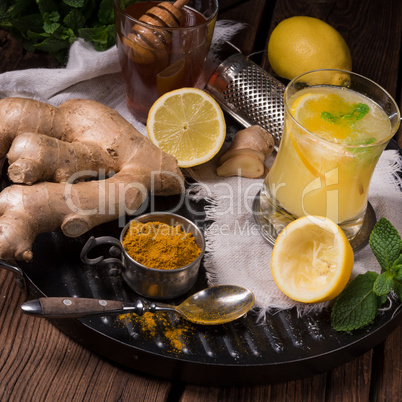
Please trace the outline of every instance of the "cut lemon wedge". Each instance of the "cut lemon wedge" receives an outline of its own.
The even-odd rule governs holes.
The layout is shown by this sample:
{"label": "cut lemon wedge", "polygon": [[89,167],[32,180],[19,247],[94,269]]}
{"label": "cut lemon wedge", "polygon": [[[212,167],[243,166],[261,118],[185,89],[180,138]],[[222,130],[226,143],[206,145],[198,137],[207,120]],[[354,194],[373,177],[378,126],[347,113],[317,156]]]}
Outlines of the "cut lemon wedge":
{"label": "cut lemon wedge", "polygon": [[[297,124],[291,121],[288,123],[289,127],[288,131],[291,142],[301,161],[312,174],[316,177],[324,177],[325,173],[337,167],[339,160],[339,150],[335,144],[343,142],[351,136],[351,125],[341,123],[337,124],[327,121],[322,116],[322,112],[335,110],[340,114],[349,112],[350,106],[342,99],[337,95],[312,91],[298,97],[291,106],[291,113],[299,124],[310,132],[315,134],[315,136],[304,135],[304,133]],[[355,157],[344,149],[342,155],[346,159]],[[324,139],[325,141],[320,141],[320,137]],[[330,156],[335,154],[335,158]]]}
{"label": "cut lemon wedge", "polygon": [[213,158],[221,148],[225,138],[226,126],[223,113],[217,102],[209,95],[200,89],[190,88],[183,88],[166,93],[158,99],[151,108],[148,115],[147,126],[148,137],[154,144],[167,153],[176,157],[179,167],[185,168],[195,166],[206,162]]}
{"label": "cut lemon wedge", "polygon": [[292,222],[279,234],[274,246],[271,258],[271,271],[275,282],[280,290],[289,297],[294,300],[306,303],[316,303],[330,300],[339,295],[349,281],[354,262],[354,257],[352,247],[340,227],[328,218],[313,216],[305,216]]}
{"label": "cut lemon wedge", "polygon": [[295,100],[291,107],[291,113],[300,124],[309,131],[318,135],[330,141],[337,142],[342,142],[350,136],[352,131],[351,126],[346,123],[342,124],[339,123],[335,124],[322,118],[322,113],[326,111],[336,111],[337,114],[345,114],[350,111],[351,105],[347,104],[340,96],[336,94],[315,92],[311,91],[301,96]]}
{"label": "cut lemon wedge", "polygon": [[170,65],[162,71],[157,74],[157,89],[159,96],[161,96],[166,93],[175,89],[180,88],[180,82],[184,82],[186,72],[185,65],[185,59],[181,58],[174,63]]}

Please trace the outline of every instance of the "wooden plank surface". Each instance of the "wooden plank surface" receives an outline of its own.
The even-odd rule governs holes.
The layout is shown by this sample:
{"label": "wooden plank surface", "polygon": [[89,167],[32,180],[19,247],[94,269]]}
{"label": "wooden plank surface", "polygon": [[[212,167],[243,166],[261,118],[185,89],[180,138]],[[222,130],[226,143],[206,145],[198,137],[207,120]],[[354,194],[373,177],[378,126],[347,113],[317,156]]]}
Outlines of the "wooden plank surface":
{"label": "wooden plank surface", "polygon": [[12,273],[0,269],[0,401],[131,401],[165,401],[173,385],[169,382],[148,376],[136,375],[97,356],[62,333],[48,321],[26,316],[21,313],[20,306],[24,299]]}
{"label": "wooden plank surface", "polygon": [[[19,308],[24,299],[12,273],[0,269],[0,401],[209,401],[352,401],[402,401],[402,327],[400,326],[388,336],[385,342],[350,362],[332,370],[307,379],[250,387],[206,387],[172,382],[131,371],[107,361],[88,350],[66,336],[48,322],[23,315]],[[380,83],[395,97],[401,107],[401,78],[399,74],[401,55],[402,7],[399,0],[372,0],[364,3],[358,0],[277,0],[275,5],[272,0],[221,0],[220,18],[235,19],[249,24],[249,28],[238,40],[238,44],[245,53],[255,50],[263,50],[266,45],[267,36],[280,21],[293,15],[309,15],[323,19],[340,31],[350,46],[354,63],[354,70]],[[38,54],[32,55],[24,52],[20,42],[13,40],[7,33],[0,31],[0,72],[35,67],[55,67],[59,65],[53,58]],[[402,139],[399,133],[399,141],[402,146]]]}

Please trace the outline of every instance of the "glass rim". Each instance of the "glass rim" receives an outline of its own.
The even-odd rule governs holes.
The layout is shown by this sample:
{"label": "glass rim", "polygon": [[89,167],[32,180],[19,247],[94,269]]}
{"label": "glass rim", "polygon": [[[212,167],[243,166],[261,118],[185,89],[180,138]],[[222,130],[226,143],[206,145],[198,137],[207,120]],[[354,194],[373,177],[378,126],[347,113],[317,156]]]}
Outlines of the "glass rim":
{"label": "glass rim", "polygon": [[[338,69],[316,69],[301,74],[291,80],[286,86],[284,94],[284,101],[285,111],[290,117],[293,122],[297,124],[300,128],[309,133],[312,137],[333,145],[351,148],[370,148],[374,146],[379,146],[390,141],[390,140],[398,130],[401,122],[401,116],[399,108],[394,98],[390,95],[388,91],[374,81],[360,74],[350,71]],[[289,89],[296,81],[305,76],[315,73],[322,72],[327,72],[331,72],[330,71],[350,74],[365,80],[379,89],[388,97],[396,112],[397,116],[397,123],[394,130],[391,129],[391,135],[382,140],[369,144],[360,144],[356,145],[339,143],[332,141],[312,132],[303,126],[293,115],[290,111],[288,101],[287,101]],[[331,84],[319,84],[311,86],[312,88]],[[382,109],[384,109],[376,102],[370,98],[375,103]],[[348,88],[345,87],[334,85],[330,85],[342,88]],[[391,121],[390,116],[387,116]]]}
{"label": "glass rim", "polygon": [[153,25],[140,21],[126,13],[124,9],[119,4],[121,0],[114,0],[114,4],[120,13],[130,20],[134,23],[142,26],[149,29],[150,28],[157,29],[163,31],[187,31],[191,30],[196,29],[205,25],[207,25],[217,16],[218,12],[218,0],[213,0],[215,8],[212,14],[208,17],[205,21],[192,26],[184,27],[171,27],[157,26]]}

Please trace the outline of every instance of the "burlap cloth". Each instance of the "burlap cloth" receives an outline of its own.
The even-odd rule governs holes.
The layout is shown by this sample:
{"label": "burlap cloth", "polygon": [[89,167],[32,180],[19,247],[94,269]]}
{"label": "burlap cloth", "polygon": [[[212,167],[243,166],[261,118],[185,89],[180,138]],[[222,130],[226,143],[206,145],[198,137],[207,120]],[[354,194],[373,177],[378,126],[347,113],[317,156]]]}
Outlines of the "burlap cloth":
{"label": "burlap cloth", "polygon": [[[218,178],[215,174],[217,157],[210,162],[194,169],[190,172],[200,183],[190,189],[189,196],[196,198],[207,197],[210,203],[207,207],[207,218],[215,221],[206,232],[207,251],[204,262],[209,284],[235,284],[250,288],[256,296],[256,307],[262,316],[267,312],[296,306],[300,313],[323,309],[324,304],[306,305],[292,301],[280,292],[273,281],[270,271],[270,258],[272,247],[263,239],[251,215],[253,198],[262,187],[262,180],[239,178]],[[120,71],[116,48],[103,52],[96,52],[92,46],[81,40],[77,40],[71,47],[68,64],[64,69],[35,69],[7,72],[0,75],[0,97],[13,96],[30,97],[56,105],[72,98],[87,98],[99,101],[106,105],[115,109],[144,135],[146,135],[145,126],[133,118],[126,106],[125,87]],[[369,193],[369,198],[378,218],[385,217],[402,233],[402,202],[401,194],[402,182],[396,173],[402,169],[402,160],[397,151],[387,150],[382,155],[374,173]],[[244,26],[226,21],[218,21],[215,31],[209,61],[213,59],[222,41],[229,39]],[[379,265],[368,246],[355,256],[355,264],[352,277],[367,270],[381,271]],[[208,63],[203,80],[211,74],[208,70],[214,63]]]}

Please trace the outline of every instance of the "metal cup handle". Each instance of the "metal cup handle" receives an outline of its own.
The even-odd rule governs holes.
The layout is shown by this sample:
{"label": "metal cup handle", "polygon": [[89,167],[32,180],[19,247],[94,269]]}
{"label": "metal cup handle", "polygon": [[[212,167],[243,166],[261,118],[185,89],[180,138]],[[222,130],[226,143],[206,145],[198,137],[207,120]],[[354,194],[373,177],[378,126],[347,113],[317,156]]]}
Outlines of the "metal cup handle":
{"label": "metal cup handle", "polygon": [[[92,235],[87,241],[81,251],[80,256],[81,260],[86,264],[92,266],[96,266],[100,268],[110,265],[117,266],[118,270],[119,271],[115,274],[119,274],[124,267],[121,257],[123,249],[121,244],[119,240],[113,237],[109,236],[103,236],[96,238]],[[89,258],[88,254],[91,250],[101,245],[111,245],[109,253],[112,257],[106,258],[102,255],[98,257],[94,258]]]}
{"label": "metal cup handle", "polygon": [[23,290],[26,295],[28,295],[29,290],[26,277],[22,269],[17,266],[7,262],[3,260],[0,260],[0,268],[2,267],[7,270],[12,272],[14,275],[16,279],[17,284],[19,288]]}

